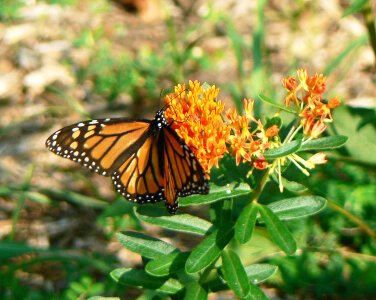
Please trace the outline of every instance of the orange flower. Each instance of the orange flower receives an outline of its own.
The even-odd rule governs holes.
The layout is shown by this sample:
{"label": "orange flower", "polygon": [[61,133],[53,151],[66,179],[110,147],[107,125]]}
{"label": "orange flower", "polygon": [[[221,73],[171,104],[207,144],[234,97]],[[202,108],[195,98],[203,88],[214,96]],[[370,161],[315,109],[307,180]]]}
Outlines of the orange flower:
{"label": "orange flower", "polygon": [[301,118],[301,124],[303,127],[303,133],[305,136],[309,136],[311,132],[313,125],[315,121],[315,119],[316,118],[312,117]]}
{"label": "orange flower", "polygon": [[277,125],[274,125],[270,127],[267,130],[265,135],[267,136],[265,137],[272,137],[276,135],[277,133],[278,135],[279,129]]}
{"label": "orange flower", "polygon": [[191,149],[206,173],[209,173],[214,165],[218,167],[218,159],[222,157],[227,152],[226,142],[230,133],[230,129],[220,116],[224,109],[224,105],[220,100],[216,100],[220,89],[213,86],[209,87],[205,87],[198,81],[189,81],[189,89],[187,90],[185,84],[176,86],[174,93],[167,95],[164,99],[167,107],[165,114],[166,118],[174,121],[171,126],[186,143]]}
{"label": "orange flower", "polygon": [[312,127],[311,131],[310,133],[311,137],[316,138],[323,132],[325,131],[327,127],[324,123],[319,120],[317,121],[316,121]]}
{"label": "orange flower", "polygon": [[254,105],[255,101],[251,99],[248,100],[246,99],[243,100],[243,105],[245,113],[245,117],[249,120],[253,120],[251,121],[257,122],[257,121],[254,117],[254,111],[253,113]]}
{"label": "orange flower", "polygon": [[267,168],[268,164],[266,160],[256,159],[253,164],[255,168],[260,170],[265,169]]}
{"label": "orange flower", "polygon": [[284,78],[282,79],[282,83],[287,91],[294,91],[297,87],[297,82],[295,78],[289,77],[288,78]]}
{"label": "orange flower", "polygon": [[304,84],[306,82],[308,75],[307,69],[303,68],[301,69],[297,69],[297,74],[300,82]]}
{"label": "orange flower", "polygon": [[307,80],[306,81],[308,88],[309,91],[312,91],[316,93],[314,94],[322,94],[325,90],[326,86],[325,85],[326,77],[322,74],[317,74],[316,72],[315,76],[311,77],[308,76]]}
{"label": "orange flower", "polygon": [[308,162],[312,163],[314,165],[321,164],[325,164],[327,162],[326,155],[326,154],[322,152],[318,152],[309,158]]}
{"label": "orange flower", "polygon": [[244,158],[249,148],[249,144],[246,143],[246,140],[242,135],[240,131],[236,131],[235,135],[230,135],[228,139],[229,144],[231,145],[232,151],[231,156],[236,156],[236,164],[239,165],[242,157]]}
{"label": "orange flower", "polygon": [[339,97],[334,97],[330,99],[328,103],[328,107],[331,109],[335,108],[340,105],[341,102],[342,101],[337,98]]}
{"label": "orange flower", "polygon": [[[308,76],[308,73],[306,69],[298,69],[297,72],[300,83],[294,91],[289,91],[285,99],[286,106],[289,106],[291,98],[296,104],[297,112],[301,118],[301,124],[303,128],[303,132],[306,137],[309,136],[316,139],[326,128],[325,122],[332,122],[333,118],[330,110],[336,107],[342,102],[336,97],[331,98],[327,104],[322,101],[322,94],[326,88],[325,84],[326,78],[323,74],[315,74],[315,76]],[[286,89],[286,79],[282,80]],[[298,92],[303,95],[298,96]]]}
{"label": "orange flower", "polygon": [[[254,107],[254,100],[250,99],[248,100],[244,99],[243,105],[245,113],[243,115],[239,116],[236,109],[229,109],[226,113],[227,118],[232,131],[227,141],[231,150],[231,155],[236,157],[236,164],[239,165],[243,157],[243,162],[251,162],[255,168],[264,169],[268,166],[268,163],[263,156],[263,152],[271,146],[269,139],[270,138],[278,134],[279,130],[278,126],[276,125],[271,126],[268,130],[265,130],[261,120],[255,120],[253,109]],[[253,128],[251,133],[250,130],[253,124]]]}

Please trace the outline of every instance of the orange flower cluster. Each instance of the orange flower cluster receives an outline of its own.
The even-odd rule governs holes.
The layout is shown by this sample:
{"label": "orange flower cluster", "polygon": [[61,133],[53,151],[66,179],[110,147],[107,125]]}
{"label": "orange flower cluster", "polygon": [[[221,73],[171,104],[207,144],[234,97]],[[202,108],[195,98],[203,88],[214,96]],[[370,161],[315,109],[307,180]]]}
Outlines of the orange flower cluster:
{"label": "orange flower cluster", "polygon": [[192,150],[206,173],[209,173],[214,165],[218,167],[218,160],[223,157],[227,151],[226,142],[230,133],[230,128],[222,119],[221,114],[224,109],[224,105],[220,100],[216,100],[220,89],[213,86],[209,87],[205,87],[198,81],[189,81],[189,87],[188,91],[185,84],[176,86],[174,93],[167,95],[164,99],[167,106],[165,117],[173,121],[171,126]]}
{"label": "orange flower cluster", "polygon": [[[174,93],[167,95],[164,99],[167,106],[165,117],[173,121],[171,126],[193,151],[196,157],[206,173],[209,173],[214,165],[218,167],[218,160],[231,150],[231,155],[236,157],[236,163],[239,164],[243,157],[243,162],[251,162],[254,167],[258,169],[264,169],[269,165],[262,154],[265,150],[276,145],[270,140],[279,133],[278,125],[274,125],[266,129],[264,127],[260,120],[256,120],[253,113],[254,104],[254,100],[248,100],[244,99],[244,115],[239,115],[236,109],[229,109],[226,113],[227,120],[225,122],[221,115],[224,109],[224,104],[220,101],[216,99],[220,90],[214,86],[210,87],[205,87],[197,81],[194,82],[190,81],[188,90],[185,84],[176,86]],[[250,132],[250,123],[254,124],[254,131]]]}
{"label": "orange flower cluster", "polygon": [[[214,165],[218,167],[218,160],[223,157],[225,153],[229,152],[236,157],[236,164],[239,165],[241,161],[250,163],[255,169],[266,169],[269,165],[264,156],[265,150],[279,147],[283,145],[278,135],[280,128],[276,125],[265,127],[262,122],[254,117],[254,99],[244,99],[243,107],[244,111],[243,115],[239,115],[236,109],[228,109],[225,114],[226,120],[221,116],[224,110],[224,105],[220,100],[216,100],[220,89],[213,86],[205,86],[197,81],[190,81],[188,90],[185,84],[176,86],[175,91],[164,98],[167,108],[165,112],[166,119],[171,120],[172,127],[192,150],[205,172],[209,173]],[[288,106],[293,102],[300,118],[301,125],[288,135],[284,143],[291,141],[302,128],[305,136],[304,143],[313,138],[317,138],[326,128],[326,122],[334,121],[330,111],[342,102],[336,97],[330,99],[327,103],[323,102],[322,94],[325,90],[325,83],[326,77],[321,74],[317,74],[312,77],[308,76],[306,69],[297,69],[299,83],[295,78],[289,77],[281,80],[288,93],[284,103]],[[315,165],[326,162],[325,154],[319,152],[306,161],[294,153],[279,159],[278,164],[280,173],[280,167],[288,159],[296,164],[306,174],[310,174],[299,165],[310,169]],[[299,98],[298,93],[304,95]]]}
{"label": "orange flower cluster", "polygon": [[[263,125],[260,120],[256,120],[253,114],[254,100],[250,99],[244,99],[243,105],[244,109],[244,114],[240,116],[236,109],[230,109],[226,112],[226,116],[229,121],[232,132],[227,141],[232,151],[231,155],[236,157],[236,163],[238,166],[243,157],[243,162],[251,162],[254,167],[258,169],[265,169],[268,165],[268,163],[263,156],[263,152],[274,145],[273,144],[270,139],[278,134],[279,130],[278,126],[274,125],[265,130]],[[251,122],[255,124],[255,129],[251,132],[249,131]]]}
{"label": "orange flower cluster", "polygon": [[[301,118],[301,124],[303,128],[303,134],[307,137],[317,138],[320,134],[326,130],[327,126],[325,123],[333,121],[331,110],[339,105],[342,102],[336,97],[331,98],[327,103],[323,103],[322,95],[326,88],[325,84],[326,78],[323,74],[315,74],[315,76],[309,77],[306,69],[298,69],[297,74],[300,82],[299,86],[295,78],[290,77],[282,79],[283,84],[288,93],[284,103],[289,107],[292,100],[295,104]],[[298,97],[297,93],[301,91],[303,92],[303,97]]]}

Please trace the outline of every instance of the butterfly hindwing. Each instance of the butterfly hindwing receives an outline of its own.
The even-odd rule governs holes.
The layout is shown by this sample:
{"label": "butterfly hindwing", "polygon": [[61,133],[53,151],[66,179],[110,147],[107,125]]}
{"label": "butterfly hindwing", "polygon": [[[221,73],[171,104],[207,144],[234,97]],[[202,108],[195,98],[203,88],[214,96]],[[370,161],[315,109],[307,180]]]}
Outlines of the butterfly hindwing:
{"label": "butterfly hindwing", "polygon": [[161,201],[165,199],[164,194],[163,171],[160,167],[160,160],[158,146],[158,137],[149,132],[147,139],[142,146],[126,161],[122,165],[114,174],[112,178],[117,191],[125,197],[129,201],[141,204],[148,203],[153,203]]}
{"label": "butterfly hindwing", "polygon": [[197,160],[194,154],[191,150],[179,136],[169,127],[164,128],[165,151],[164,155],[165,159],[165,171],[166,203],[167,208],[171,213],[175,213],[178,207],[178,201],[177,197],[184,197],[193,194],[208,194],[209,190],[208,182],[203,169]]}

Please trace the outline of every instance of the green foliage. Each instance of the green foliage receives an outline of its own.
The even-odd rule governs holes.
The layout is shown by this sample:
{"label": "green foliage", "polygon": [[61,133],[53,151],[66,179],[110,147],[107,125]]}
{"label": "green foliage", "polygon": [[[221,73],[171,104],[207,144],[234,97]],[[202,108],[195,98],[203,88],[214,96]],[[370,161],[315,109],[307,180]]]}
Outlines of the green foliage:
{"label": "green foliage", "polygon": [[266,159],[273,159],[283,157],[296,152],[301,148],[301,141],[298,141],[294,140],[294,141],[288,143],[280,147],[271,149],[266,151],[264,155]]}
{"label": "green foliage", "polygon": [[253,231],[254,228],[259,207],[254,203],[252,202],[245,207],[239,217],[236,224],[235,233],[237,240],[241,243],[245,243],[251,239]]}
{"label": "green foliage", "polygon": [[344,12],[342,17],[345,17],[349,15],[357,12],[361,10],[370,0],[353,0],[349,8]]}
{"label": "green foliage", "polygon": [[249,293],[251,288],[249,280],[245,270],[238,256],[235,252],[229,250],[222,252],[222,270],[224,278],[228,283],[230,287],[238,297],[246,297]]}
{"label": "green foliage", "polygon": [[9,0],[1,0],[0,3],[0,21],[10,21],[17,20],[19,12],[18,12],[20,8],[24,6],[24,1],[20,0],[19,1]]}
{"label": "green foliage", "polygon": [[260,94],[258,96],[262,101],[279,109],[290,113],[295,113],[295,109],[294,111],[293,109],[282,105],[283,104],[278,103],[272,99],[264,95]]}
{"label": "green foliage", "polygon": [[104,284],[102,283],[94,283],[90,277],[88,276],[83,276],[79,282],[72,282],[70,283],[68,288],[65,292],[65,294],[64,298],[68,300],[72,300],[81,298],[93,295],[102,293],[105,289]]}

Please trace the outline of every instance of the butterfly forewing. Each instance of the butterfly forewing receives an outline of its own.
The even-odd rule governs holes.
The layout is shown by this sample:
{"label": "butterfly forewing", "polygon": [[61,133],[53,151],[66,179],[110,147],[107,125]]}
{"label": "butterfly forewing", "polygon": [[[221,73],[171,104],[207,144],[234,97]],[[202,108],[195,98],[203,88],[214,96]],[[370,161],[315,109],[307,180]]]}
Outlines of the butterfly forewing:
{"label": "butterfly forewing", "polygon": [[61,156],[80,163],[84,166],[104,176],[111,176],[118,167],[133,154],[133,148],[139,146],[133,144],[142,144],[142,140],[146,139],[146,134],[150,125],[150,121],[130,121],[124,118],[110,119],[93,120],[82,122],[65,127],[57,131],[47,139],[46,144],[50,151]]}

